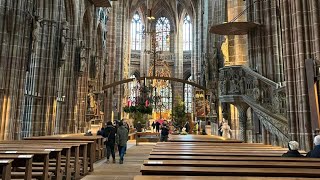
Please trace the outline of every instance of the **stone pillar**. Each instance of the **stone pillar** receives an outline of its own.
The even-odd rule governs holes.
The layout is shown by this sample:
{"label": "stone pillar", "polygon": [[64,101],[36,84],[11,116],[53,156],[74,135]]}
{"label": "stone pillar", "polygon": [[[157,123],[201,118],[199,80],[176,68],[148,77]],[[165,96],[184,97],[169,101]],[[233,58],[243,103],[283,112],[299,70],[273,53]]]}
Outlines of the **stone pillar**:
{"label": "stone pillar", "polygon": [[263,126],[265,125],[261,125],[262,135],[262,142],[263,144],[267,144],[267,131],[265,127]]}
{"label": "stone pillar", "polygon": [[247,127],[247,110],[249,106],[246,104],[243,103],[239,104],[234,105],[237,107],[239,118],[239,139],[245,142],[247,141],[247,137],[246,133]]}

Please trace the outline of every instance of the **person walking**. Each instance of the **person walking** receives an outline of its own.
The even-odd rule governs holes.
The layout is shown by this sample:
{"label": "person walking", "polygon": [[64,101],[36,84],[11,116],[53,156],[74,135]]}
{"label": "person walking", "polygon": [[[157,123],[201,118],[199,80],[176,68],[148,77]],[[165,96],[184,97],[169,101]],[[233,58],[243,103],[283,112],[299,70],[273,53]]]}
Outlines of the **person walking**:
{"label": "person walking", "polygon": [[124,127],[123,122],[119,122],[119,127],[117,131],[116,138],[116,142],[118,146],[118,148],[120,159],[119,163],[122,164],[123,164],[125,151],[127,145],[128,137],[128,130]]}
{"label": "person walking", "polygon": [[107,152],[107,163],[109,163],[110,154],[111,156],[112,154],[113,162],[114,163],[116,162],[115,157],[115,142],[116,130],[112,124],[112,122],[108,120],[106,128],[105,127],[104,132],[103,134],[106,141],[105,141]]}

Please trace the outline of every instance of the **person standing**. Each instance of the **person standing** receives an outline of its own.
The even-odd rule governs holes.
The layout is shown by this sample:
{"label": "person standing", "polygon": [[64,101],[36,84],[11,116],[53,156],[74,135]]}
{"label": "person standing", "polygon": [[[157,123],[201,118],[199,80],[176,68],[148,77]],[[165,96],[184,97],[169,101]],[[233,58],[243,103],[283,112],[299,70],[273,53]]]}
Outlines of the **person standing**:
{"label": "person standing", "polygon": [[122,164],[123,164],[124,157],[125,151],[127,145],[128,137],[128,130],[124,127],[123,122],[119,122],[119,127],[117,131],[116,138],[116,142],[118,146],[119,153],[120,159],[119,163]]}
{"label": "person standing", "polygon": [[155,132],[155,129],[156,125],[154,121],[153,120],[152,127],[153,132]]}
{"label": "person standing", "polygon": [[160,123],[157,121],[155,125],[156,127],[156,132],[159,133],[160,129]]}
{"label": "person standing", "polygon": [[140,121],[139,120],[136,126],[137,132],[142,132],[142,126]]}
{"label": "person standing", "polygon": [[169,130],[169,126],[168,126],[166,121],[164,121],[162,125],[161,130],[160,141],[163,142],[167,142],[168,140]]}
{"label": "person standing", "polygon": [[185,125],[186,131],[188,133],[190,133],[190,126],[188,120]]}
{"label": "person standing", "polygon": [[113,159],[113,163],[115,163],[116,162],[115,157],[115,142],[116,130],[112,124],[112,122],[110,121],[107,122],[107,126],[104,130],[104,132],[103,134],[106,139],[105,144],[106,144],[107,154],[107,163],[109,163],[110,154],[111,154]]}

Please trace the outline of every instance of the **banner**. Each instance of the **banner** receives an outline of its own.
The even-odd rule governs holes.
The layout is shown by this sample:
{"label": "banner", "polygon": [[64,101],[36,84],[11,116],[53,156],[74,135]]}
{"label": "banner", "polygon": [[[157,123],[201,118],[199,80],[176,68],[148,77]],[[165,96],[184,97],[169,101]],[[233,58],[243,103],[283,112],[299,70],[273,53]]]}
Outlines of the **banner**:
{"label": "banner", "polygon": [[204,117],[206,116],[205,99],[205,94],[203,90],[196,90],[195,93],[195,112],[197,113],[195,113],[197,117]]}

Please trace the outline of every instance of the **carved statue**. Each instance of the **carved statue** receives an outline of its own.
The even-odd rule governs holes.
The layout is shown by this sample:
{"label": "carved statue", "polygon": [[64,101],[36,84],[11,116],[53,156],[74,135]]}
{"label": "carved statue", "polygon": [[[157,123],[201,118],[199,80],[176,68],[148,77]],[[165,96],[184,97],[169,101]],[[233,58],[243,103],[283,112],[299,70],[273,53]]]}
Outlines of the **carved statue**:
{"label": "carved statue", "polygon": [[62,23],[61,36],[61,60],[63,61],[65,60],[67,55],[66,50],[67,52],[66,48],[67,50],[67,41],[68,37],[67,36],[69,28],[69,23],[67,21],[63,21]]}
{"label": "carved statue", "polygon": [[80,62],[81,64],[80,68],[80,72],[84,72],[86,67],[86,50],[84,46],[83,45],[80,49],[80,58],[81,62]]}
{"label": "carved statue", "polygon": [[253,96],[255,100],[256,101],[260,101],[261,97],[261,93],[259,87],[259,80],[258,79],[254,79],[254,84],[255,86],[253,90]]}
{"label": "carved statue", "polygon": [[32,52],[34,53],[36,51],[38,42],[40,38],[39,35],[39,33],[41,25],[42,20],[41,20],[39,16],[36,16],[34,19],[34,27],[32,33]]}
{"label": "carved statue", "polygon": [[240,92],[241,94],[245,94],[245,80],[243,76],[240,80],[240,84],[239,82],[240,86]]}

